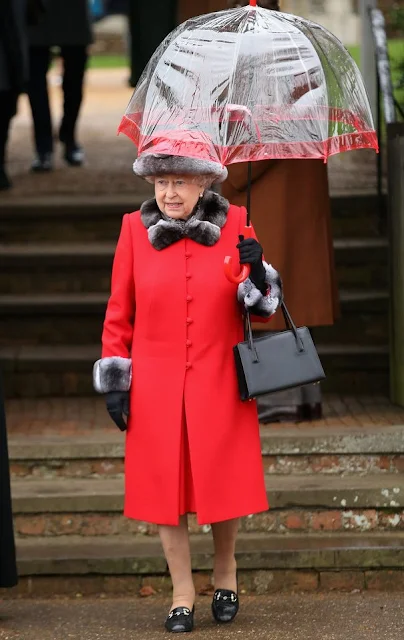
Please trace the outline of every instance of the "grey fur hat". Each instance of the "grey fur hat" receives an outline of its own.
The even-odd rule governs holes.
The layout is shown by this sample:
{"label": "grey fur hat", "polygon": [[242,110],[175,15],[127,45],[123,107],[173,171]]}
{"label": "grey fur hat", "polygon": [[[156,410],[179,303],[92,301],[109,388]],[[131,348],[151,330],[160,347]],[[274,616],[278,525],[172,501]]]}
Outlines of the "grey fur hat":
{"label": "grey fur hat", "polygon": [[198,175],[211,177],[212,183],[220,183],[226,180],[228,173],[227,168],[219,163],[213,161],[191,157],[180,156],[161,154],[155,154],[145,153],[137,158],[133,165],[133,170],[136,175],[140,177],[145,178],[170,174],[179,175]]}

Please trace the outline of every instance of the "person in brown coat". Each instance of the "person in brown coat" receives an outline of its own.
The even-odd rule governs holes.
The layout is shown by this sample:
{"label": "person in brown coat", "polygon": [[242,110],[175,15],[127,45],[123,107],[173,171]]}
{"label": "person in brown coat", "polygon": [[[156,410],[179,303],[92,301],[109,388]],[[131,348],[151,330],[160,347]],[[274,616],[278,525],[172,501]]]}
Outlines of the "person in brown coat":
{"label": "person in brown coat", "polygon": [[[282,275],[285,302],[296,324],[311,327],[333,324],[340,313],[335,272],[331,227],[331,212],[328,185],[327,165],[321,160],[292,159],[288,160],[271,160],[252,163],[251,211],[255,229],[262,244],[266,258],[276,265]],[[261,420],[268,421],[283,419],[313,419],[321,416],[321,395],[319,385],[309,386],[265,397],[259,404]],[[222,194],[235,205],[246,205],[247,181],[247,163],[237,163],[228,166],[229,174],[228,179],[222,187]],[[258,5],[264,8],[280,11],[278,0],[258,0]],[[285,328],[282,314],[278,313],[271,323],[271,330],[281,330]],[[231,7],[243,6],[249,3],[229,1]]]}

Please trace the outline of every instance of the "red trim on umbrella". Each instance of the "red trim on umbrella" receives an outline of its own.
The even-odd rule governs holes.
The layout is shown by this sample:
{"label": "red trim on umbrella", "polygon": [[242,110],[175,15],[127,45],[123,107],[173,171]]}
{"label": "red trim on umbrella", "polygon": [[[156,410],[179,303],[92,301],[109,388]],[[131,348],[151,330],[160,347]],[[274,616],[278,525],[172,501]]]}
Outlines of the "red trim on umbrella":
{"label": "red trim on umbrella", "polygon": [[[329,137],[322,141],[306,141],[245,144],[234,146],[217,146],[211,143],[207,134],[205,140],[199,135],[197,140],[192,138],[192,131],[189,135],[178,130],[155,132],[150,136],[141,135],[139,126],[132,117],[124,116],[119,126],[118,133],[124,133],[134,142],[138,149],[138,153],[153,153],[153,147],[158,145],[160,153],[199,158],[219,162],[223,165],[227,165],[238,162],[274,159],[324,159],[341,152],[365,148],[373,149],[378,152],[379,148],[376,132],[372,130],[361,130]],[[360,125],[356,118],[355,124]]]}

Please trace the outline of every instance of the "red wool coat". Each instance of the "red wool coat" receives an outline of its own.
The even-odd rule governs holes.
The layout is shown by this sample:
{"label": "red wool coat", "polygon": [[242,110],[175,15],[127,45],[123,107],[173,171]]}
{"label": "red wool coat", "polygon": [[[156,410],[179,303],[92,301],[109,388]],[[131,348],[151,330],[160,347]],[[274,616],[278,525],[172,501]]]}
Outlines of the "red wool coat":
{"label": "red wool coat", "polygon": [[113,267],[111,293],[104,324],[102,357],[119,356],[132,359],[132,379],[130,395],[130,414],[126,439],[125,474],[125,516],[158,524],[177,525],[183,509],[183,475],[192,479],[192,498],[199,524],[217,522],[267,510],[268,506],[263,472],[256,402],[242,403],[239,398],[232,347],[243,339],[242,310],[237,300],[237,286],[225,278],[223,268],[224,257],[231,254],[238,263],[237,241],[246,221],[242,208],[230,206],[220,239],[211,248],[185,237],[159,252],[151,245],[139,211],[124,216]]}

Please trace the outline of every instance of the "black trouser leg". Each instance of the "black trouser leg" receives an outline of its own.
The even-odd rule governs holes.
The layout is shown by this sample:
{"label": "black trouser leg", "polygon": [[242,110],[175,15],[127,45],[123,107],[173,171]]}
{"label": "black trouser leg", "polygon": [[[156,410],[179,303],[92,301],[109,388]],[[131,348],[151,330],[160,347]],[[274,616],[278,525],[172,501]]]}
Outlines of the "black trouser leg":
{"label": "black trouser leg", "polygon": [[52,125],[46,74],[50,65],[51,55],[49,47],[30,47],[30,75],[29,79],[28,92],[33,118],[36,150],[39,153],[53,152]]}
{"label": "black trouser leg", "polygon": [[131,77],[130,81],[132,86],[136,86],[142,72],[155,50],[164,39],[174,28],[176,24],[176,16],[177,0],[148,0],[148,2],[139,2],[139,0],[130,0],[129,17],[129,21],[131,40]]}
{"label": "black trouser leg", "polygon": [[0,168],[4,168],[6,157],[6,148],[11,120],[16,113],[17,95],[14,91],[1,91],[0,94]]}
{"label": "black trouser leg", "polygon": [[61,53],[64,63],[63,85],[64,101],[64,113],[60,129],[60,139],[69,146],[75,146],[75,129],[83,97],[83,88],[85,71],[88,58],[87,47],[83,46],[65,46],[61,48]]}

